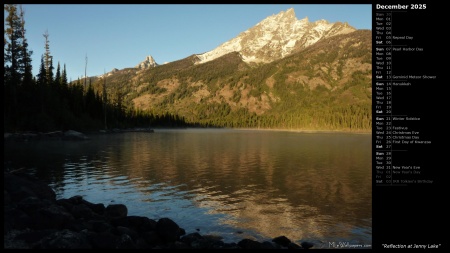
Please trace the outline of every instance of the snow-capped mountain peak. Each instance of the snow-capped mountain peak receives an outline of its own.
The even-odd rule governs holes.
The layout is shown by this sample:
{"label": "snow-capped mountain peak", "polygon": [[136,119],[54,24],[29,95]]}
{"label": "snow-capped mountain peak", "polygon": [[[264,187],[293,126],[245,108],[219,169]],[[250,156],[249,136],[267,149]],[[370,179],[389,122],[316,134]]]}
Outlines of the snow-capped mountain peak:
{"label": "snow-capped mountain peak", "polygon": [[284,57],[291,53],[294,49],[308,47],[323,38],[351,32],[357,30],[346,23],[330,23],[325,20],[320,20],[313,22],[309,22],[308,16],[298,21],[296,17],[294,9],[291,8],[287,10],[270,16],[258,23],[253,27],[241,33],[236,37],[222,44],[216,48],[208,52],[196,55],[199,59],[198,64],[210,61],[233,51],[239,52],[245,62],[270,62]]}

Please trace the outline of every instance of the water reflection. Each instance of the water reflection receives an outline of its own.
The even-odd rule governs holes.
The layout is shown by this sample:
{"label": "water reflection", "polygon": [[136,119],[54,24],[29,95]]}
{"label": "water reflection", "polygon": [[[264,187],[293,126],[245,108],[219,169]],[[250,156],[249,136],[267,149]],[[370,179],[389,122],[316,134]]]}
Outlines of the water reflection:
{"label": "water reflection", "polygon": [[309,239],[326,246],[328,241],[343,240],[371,244],[371,135],[349,134],[273,132],[232,130],[160,130],[153,133],[132,133],[104,136],[96,136],[86,142],[65,142],[57,141],[30,143],[8,143],[5,157],[51,183],[59,197],[70,197],[78,194],[95,203],[119,202],[128,205],[130,215],[144,215],[154,219],[169,217],[173,219],[189,232],[214,233],[229,241],[244,238],[265,239],[283,235],[295,241]]}

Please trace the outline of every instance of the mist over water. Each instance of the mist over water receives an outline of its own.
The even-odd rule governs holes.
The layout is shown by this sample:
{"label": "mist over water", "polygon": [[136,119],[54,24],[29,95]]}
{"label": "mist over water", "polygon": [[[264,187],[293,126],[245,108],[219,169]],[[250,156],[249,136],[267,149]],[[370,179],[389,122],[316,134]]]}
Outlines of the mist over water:
{"label": "mist over water", "polygon": [[353,244],[372,244],[372,209],[371,134],[330,133],[302,133],[296,132],[216,129],[184,129],[180,130],[156,129],[154,133],[127,133],[91,136],[91,141],[61,141],[5,142],[5,161],[10,161],[15,168],[25,167],[28,172],[49,183],[59,198],[68,198],[79,194],[92,203],[115,204],[125,204],[128,208],[128,215],[146,216],[156,220],[163,217],[171,218],[189,233],[212,234],[222,236],[225,242],[237,242],[245,237],[261,241],[283,235],[295,242],[308,241],[315,243],[317,248],[330,246],[330,242],[349,242]]}

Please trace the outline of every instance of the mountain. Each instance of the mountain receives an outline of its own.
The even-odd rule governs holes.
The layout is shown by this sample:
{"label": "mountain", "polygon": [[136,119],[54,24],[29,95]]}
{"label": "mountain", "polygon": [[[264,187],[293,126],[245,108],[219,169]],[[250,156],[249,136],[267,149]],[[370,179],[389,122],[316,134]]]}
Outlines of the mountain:
{"label": "mountain", "polygon": [[231,40],[224,43],[213,50],[196,56],[201,60],[197,63],[204,63],[215,59],[228,53],[235,52],[239,52],[244,62],[262,62],[267,63],[284,57],[296,50],[302,49],[312,45],[322,39],[341,34],[345,34],[357,30],[346,23],[330,23],[325,20],[321,20],[314,22],[309,22],[307,17],[300,20],[297,19],[293,7],[286,11],[282,11],[278,14],[268,17],[246,31]]}
{"label": "mountain", "polygon": [[98,79],[96,78],[101,78],[105,76],[109,76],[113,74],[118,71],[120,70],[116,68],[114,68],[109,72],[105,73],[105,74],[94,77],[90,77],[91,79],[93,78]]}
{"label": "mountain", "polygon": [[136,68],[139,69],[146,69],[150,68],[155,67],[158,65],[151,55],[149,56],[147,56],[144,61],[143,61],[134,67]]}
{"label": "mountain", "polygon": [[[371,131],[372,113],[371,107],[372,95],[371,83],[372,71],[372,38],[370,30],[357,30],[345,23],[332,23],[322,20],[310,23],[307,18],[297,21],[293,8],[267,18],[256,25],[209,52],[202,54],[195,54],[180,60],[158,66],[152,57],[148,57],[134,68],[127,68],[106,75],[107,91],[110,101],[133,110],[147,111],[154,115],[171,114],[183,117],[187,122],[205,126],[280,128],[367,131]],[[92,84],[97,92],[102,92],[104,78],[96,78]]]}

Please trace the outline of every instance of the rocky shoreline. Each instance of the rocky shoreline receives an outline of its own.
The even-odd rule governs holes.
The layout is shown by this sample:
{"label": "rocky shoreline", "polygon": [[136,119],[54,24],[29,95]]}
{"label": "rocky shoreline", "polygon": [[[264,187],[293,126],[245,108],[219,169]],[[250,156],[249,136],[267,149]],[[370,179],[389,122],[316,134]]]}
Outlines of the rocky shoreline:
{"label": "rocky shoreline", "polygon": [[169,218],[161,218],[157,220],[139,216],[128,216],[128,208],[122,204],[112,204],[108,205],[92,203],[77,195],[67,199],[56,199],[56,194],[50,186],[29,175],[14,171],[4,172],[4,249],[11,249],[310,249],[314,244],[307,242],[303,242],[299,245],[284,236],[275,237],[270,241],[259,242],[251,239],[244,239],[235,243],[224,243],[220,237],[195,233],[186,234],[185,230]]}

